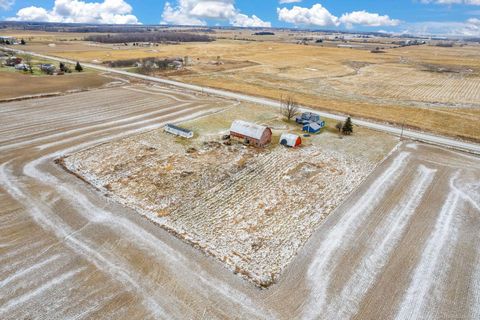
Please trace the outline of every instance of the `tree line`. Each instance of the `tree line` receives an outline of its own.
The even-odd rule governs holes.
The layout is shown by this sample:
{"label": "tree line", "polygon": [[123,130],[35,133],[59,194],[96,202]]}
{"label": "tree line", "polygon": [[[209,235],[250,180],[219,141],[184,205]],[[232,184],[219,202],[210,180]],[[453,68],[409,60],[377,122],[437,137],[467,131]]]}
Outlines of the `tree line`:
{"label": "tree line", "polygon": [[111,34],[103,35],[91,35],[85,38],[87,39],[85,40],[103,43],[121,43],[144,42],[158,43],[159,42],[210,42],[214,40],[206,35],[201,35],[188,33],[172,32],[156,32],[154,33],[128,33],[109,35]]}

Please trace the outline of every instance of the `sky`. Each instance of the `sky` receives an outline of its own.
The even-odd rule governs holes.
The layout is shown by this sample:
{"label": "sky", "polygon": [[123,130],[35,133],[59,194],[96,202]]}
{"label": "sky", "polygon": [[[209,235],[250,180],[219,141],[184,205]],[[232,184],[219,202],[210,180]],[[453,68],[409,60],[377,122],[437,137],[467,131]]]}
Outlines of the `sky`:
{"label": "sky", "polygon": [[353,1],[341,0],[170,0],[49,0],[24,1],[19,0],[0,0],[0,20],[124,24],[162,24],[254,27],[277,27],[384,32],[465,36],[480,36],[480,0],[357,0]]}

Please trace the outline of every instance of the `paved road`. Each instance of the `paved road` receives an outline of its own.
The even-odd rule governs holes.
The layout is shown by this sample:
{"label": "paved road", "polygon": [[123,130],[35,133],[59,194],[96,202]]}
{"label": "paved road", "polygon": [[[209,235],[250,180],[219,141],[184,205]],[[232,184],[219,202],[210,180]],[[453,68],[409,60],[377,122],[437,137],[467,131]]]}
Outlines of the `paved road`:
{"label": "paved road", "polygon": [[[280,102],[264,98],[237,93],[224,90],[214,89],[166,79],[162,78],[148,76],[87,63],[82,63],[83,66],[101,71],[113,73],[140,79],[169,85],[190,90],[197,91],[214,95],[273,107],[280,107]],[[462,141],[447,137],[425,133],[413,130],[403,130],[403,136],[415,140],[451,148],[478,154],[480,154],[480,144],[470,142]],[[391,125],[383,124],[364,120],[356,119],[355,124],[363,127],[396,135],[402,135],[402,129]],[[32,52],[3,47],[3,49],[22,54],[29,54],[33,56],[60,62],[64,62],[73,64],[77,62],[68,59],[44,55]],[[301,108],[302,112],[307,111],[313,111],[323,117],[335,120],[344,120],[345,116],[310,109],[303,106]]]}

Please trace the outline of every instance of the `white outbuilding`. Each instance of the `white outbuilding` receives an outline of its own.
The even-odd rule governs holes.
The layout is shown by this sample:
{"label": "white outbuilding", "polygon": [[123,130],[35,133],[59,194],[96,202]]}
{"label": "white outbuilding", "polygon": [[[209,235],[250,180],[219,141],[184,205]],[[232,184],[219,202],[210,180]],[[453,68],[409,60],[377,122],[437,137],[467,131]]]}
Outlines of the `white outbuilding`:
{"label": "white outbuilding", "polygon": [[294,134],[288,133],[283,133],[280,138],[279,143],[284,146],[291,147],[293,148],[301,145],[302,141],[300,137],[300,136]]}
{"label": "white outbuilding", "polygon": [[178,136],[183,137],[188,139],[193,138],[194,134],[193,132],[187,129],[182,128],[178,126],[172,124],[168,124],[164,127],[164,131]]}

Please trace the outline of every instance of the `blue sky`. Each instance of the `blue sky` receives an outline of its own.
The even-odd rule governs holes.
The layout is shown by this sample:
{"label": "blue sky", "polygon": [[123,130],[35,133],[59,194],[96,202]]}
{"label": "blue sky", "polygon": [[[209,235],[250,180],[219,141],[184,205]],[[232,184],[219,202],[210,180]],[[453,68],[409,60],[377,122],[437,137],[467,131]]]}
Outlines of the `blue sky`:
{"label": "blue sky", "polygon": [[424,33],[455,35],[480,36],[480,0],[412,0],[382,1],[358,0],[354,1],[338,0],[256,0],[172,0],[166,1],[140,0],[0,0],[0,19],[64,22],[115,23],[172,24],[277,27],[291,27],[325,29]]}

